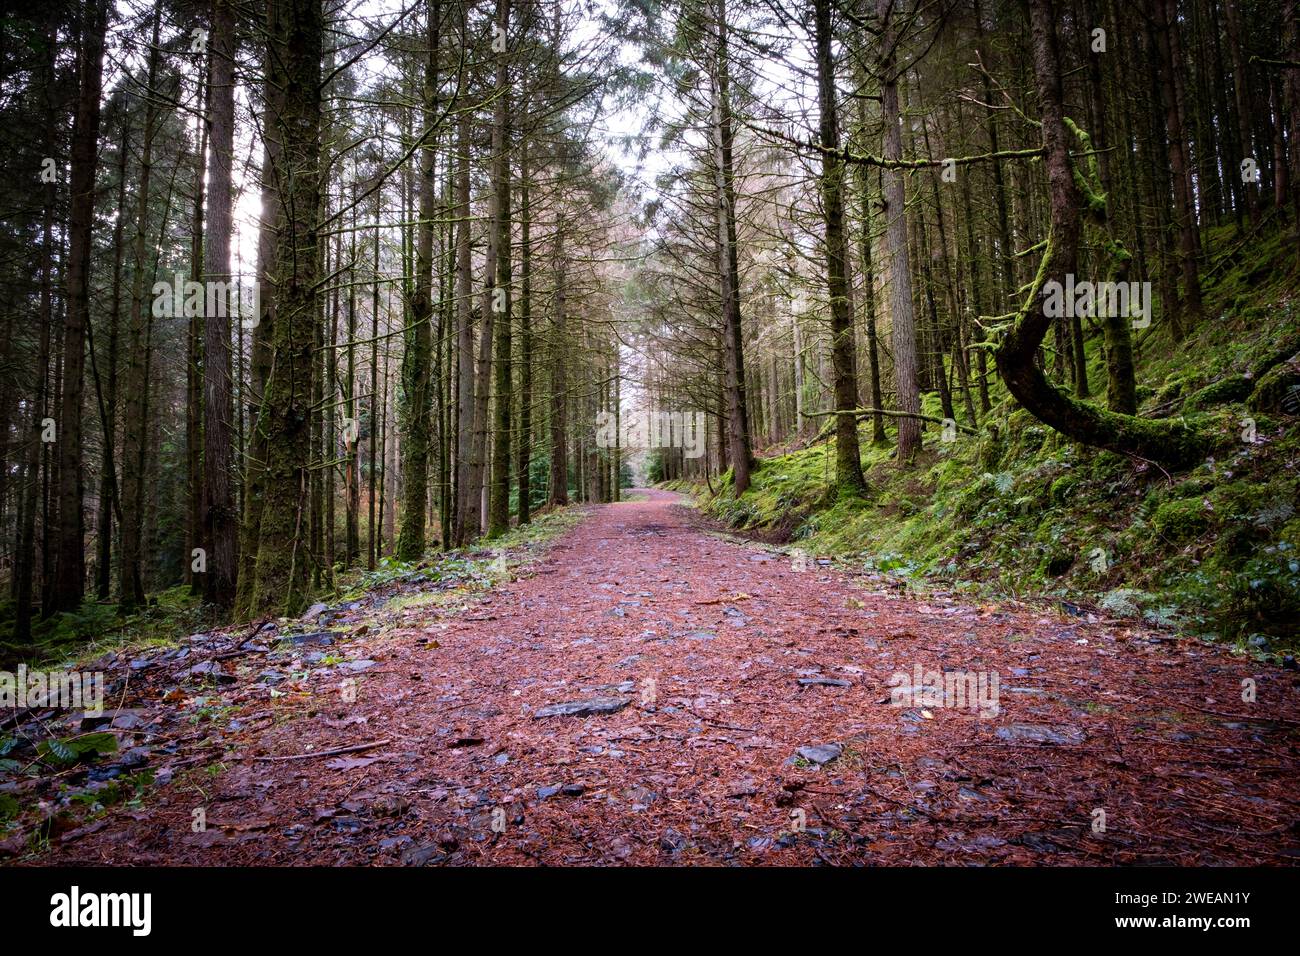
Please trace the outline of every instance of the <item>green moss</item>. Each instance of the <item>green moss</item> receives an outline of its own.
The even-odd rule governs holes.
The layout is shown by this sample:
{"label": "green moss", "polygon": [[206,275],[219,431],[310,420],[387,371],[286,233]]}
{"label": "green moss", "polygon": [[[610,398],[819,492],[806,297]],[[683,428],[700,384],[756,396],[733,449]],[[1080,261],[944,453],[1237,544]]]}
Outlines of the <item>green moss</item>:
{"label": "green moss", "polygon": [[1243,400],[1250,395],[1255,386],[1254,381],[1242,374],[1235,374],[1226,377],[1197,391],[1188,397],[1183,406],[1186,411],[1203,410],[1214,406]]}
{"label": "green moss", "polygon": [[1151,524],[1158,534],[1171,543],[1182,543],[1198,536],[1208,530],[1210,526],[1209,513],[1200,499],[1178,499],[1161,504],[1152,517]]}
{"label": "green moss", "polygon": [[[863,465],[870,491],[866,500],[836,500],[831,493],[835,463],[833,440],[765,461],[749,492],[737,502],[725,480],[720,496],[701,501],[705,510],[767,539],[798,541],[801,547],[882,573],[997,595],[1034,593],[1074,600],[1107,601],[1107,611],[1226,637],[1284,632],[1279,611],[1292,608],[1295,550],[1300,541],[1300,432],[1286,413],[1251,412],[1260,440],[1252,445],[1240,440],[1243,392],[1269,361],[1275,369],[1297,350],[1278,357],[1300,334],[1300,308],[1283,298],[1287,253],[1272,234],[1262,246],[1265,272],[1251,280],[1253,249],[1247,245],[1207,286],[1207,319],[1174,344],[1160,322],[1143,339],[1138,375],[1147,424],[1173,438],[1193,427],[1216,436],[1209,455],[1199,445],[1179,469],[1161,466],[1068,441],[1017,406],[996,377],[990,380],[992,411],[979,422],[978,435],[941,445],[930,427],[916,463],[900,468],[887,447],[871,447],[863,430]],[[1106,381],[1100,334],[1084,341],[1094,392]],[[1098,573],[1088,555],[1097,546],[1107,551],[1107,572]],[[927,392],[923,408],[938,413],[938,396]],[[1215,242],[1239,244],[1229,227]]]}
{"label": "green moss", "polygon": [[1049,495],[1050,502],[1054,505],[1061,505],[1067,503],[1080,481],[1078,477],[1072,474],[1066,474],[1056,479],[1051,485]]}
{"label": "green moss", "polygon": [[1276,365],[1260,378],[1250,396],[1249,405],[1254,411],[1294,416],[1300,414],[1300,361],[1285,361]]}

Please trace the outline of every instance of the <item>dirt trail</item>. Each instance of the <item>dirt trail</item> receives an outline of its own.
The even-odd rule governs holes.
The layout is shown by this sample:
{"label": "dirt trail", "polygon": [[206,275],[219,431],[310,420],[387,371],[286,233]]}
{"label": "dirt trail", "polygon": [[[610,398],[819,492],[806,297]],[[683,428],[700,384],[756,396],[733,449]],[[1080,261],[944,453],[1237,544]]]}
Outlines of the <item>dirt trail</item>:
{"label": "dirt trail", "polygon": [[[1026,608],[911,597],[818,567],[798,572],[787,557],[713,537],[668,492],[648,491],[641,500],[599,507],[532,568],[459,615],[424,607],[416,625],[359,638],[345,647],[377,664],[356,675],[356,702],[343,700],[336,681],[319,681],[293,718],[234,734],[237,749],[219,774],[185,778],[150,793],[141,808],[110,810],[107,825],[43,856],[47,862],[332,864],[865,863],[1286,863],[1298,860],[1296,673],[1258,666],[1200,644]],[[998,674],[999,714],[982,718],[968,707],[892,706],[890,676],[919,668]],[[538,717],[547,706],[596,698],[613,713]],[[257,760],[383,742],[333,759]],[[1258,702],[1242,703],[1242,678],[1257,681]],[[192,831],[198,807],[208,828]]]}

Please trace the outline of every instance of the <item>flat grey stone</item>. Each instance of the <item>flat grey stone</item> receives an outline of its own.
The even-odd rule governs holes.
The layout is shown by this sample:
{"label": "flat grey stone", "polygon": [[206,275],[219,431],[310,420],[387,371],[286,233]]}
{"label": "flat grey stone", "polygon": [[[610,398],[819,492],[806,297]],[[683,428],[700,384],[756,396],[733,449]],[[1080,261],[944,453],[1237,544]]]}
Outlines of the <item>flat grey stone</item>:
{"label": "flat grey stone", "polygon": [[1000,739],[1016,742],[1027,742],[1047,744],[1081,744],[1085,739],[1085,734],[1080,728],[1069,726],[1052,727],[1044,725],[1012,724],[997,729],[997,735]]}
{"label": "flat grey stone", "polygon": [[182,676],[189,679],[212,680],[218,683],[230,684],[236,681],[235,677],[224,672],[217,663],[210,661],[204,661],[185,670]]}
{"label": "flat grey stone", "polygon": [[313,622],[322,615],[329,607],[323,603],[317,603],[309,607],[306,612],[302,615],[301,620],[305,622]]}
{"label": "flat grey stone", "polygon": [[336,635],[330,632],[313,632],[315,633],[292,635],[290,639],[294,645],[306,645],[306,644],[325,646],[332,645]]}
{"label": "flat grey stone", "polygon": [[631,699],[624,697],[598,697],[582,700],[565,702],[544,706],[534,714],[534,719],[558,716],[585,716],[616,713],[631,703]]}
{"label": "flat grey stone", "polygon": [[828,763],[838,758],[843,752],[842,746],[834,743],[799,747],[796,752],[798,756],[814,764],[821,765]]}

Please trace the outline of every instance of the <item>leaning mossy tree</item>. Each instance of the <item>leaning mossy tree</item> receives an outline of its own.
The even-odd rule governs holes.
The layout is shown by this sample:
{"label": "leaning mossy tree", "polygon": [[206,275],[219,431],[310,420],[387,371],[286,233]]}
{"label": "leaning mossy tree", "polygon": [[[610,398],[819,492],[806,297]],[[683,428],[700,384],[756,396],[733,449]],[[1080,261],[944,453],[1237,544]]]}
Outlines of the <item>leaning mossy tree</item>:
{"label": "leaning mossy tree", "polygon": [[[1050,325],[1043,289],[1050,282],[1065,283],[1076,267],[1085,206],[1092,217],[1104,223],[1106,195],[1092,189],[1070,153],[1069,136],[1076,135],[1087,149],[1087,139],[1064,117],[1053,0],[1031,0],[1031,31],[1036,85],[1040,101],[1044,160],[1049,180],[1050,224],[1039,269],[995,352],[997,370],[1015,399],[1038,419],[1072,440],[1125,455],[1140,457],[1171,467],[1184,467],[1205,456],[1214,442],[1207,429],[1188,419],[1152,420],[1075,399],[1051,382],[1035,360]],[[1121,248],[1113,245],[1111,252],[1121,274],[1125,257]],[[1108,353],[1108,362],[1120,357]]]}

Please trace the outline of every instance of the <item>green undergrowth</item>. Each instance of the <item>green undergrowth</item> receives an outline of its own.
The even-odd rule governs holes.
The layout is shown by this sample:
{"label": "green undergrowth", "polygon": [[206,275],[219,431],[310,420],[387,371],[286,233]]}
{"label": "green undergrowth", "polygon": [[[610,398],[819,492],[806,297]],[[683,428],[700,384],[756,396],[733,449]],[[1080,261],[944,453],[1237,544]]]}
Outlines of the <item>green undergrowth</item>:
{"label": "green undergrowth", "polygon": [[[1293,252],[1278,233],[1243,248],[1220,236],[1226,257],[1207,286],[1207,317],[1182,343],[1171,343],[1161,322],[1137,339],[1140,412],[1148,417],[1174,417],[1196,411],[1208,414],[1217,441],[1212,455],[1192,469],[1170,474],[1157,465],[1073,444],[1015,405],[997,383],[992,390],[993,408],[974,435],[943,443],[935,426],[926,426],[925,448],[915,461],[900,470],[890,447],[871,446],[866,424],[861,431],[867,497],[840,499],[833,493],[834,440],[759,462],[746,495],[736,498],[728,472],[711,496],[703,484],[689,486],[704,511],[735,530],[921,582],[997,595],[1046,597],[1267,650],[1295,650],[1300,630],[1300,366],[1282,360],[1300,352],[1300,311]],[[1087,345],[1093,395],[1105,396],[1105,368],[1098,334],[1092,334]],[[925,412],[941,416],[937,394],[925,395]],[[958,419],[969,424],[959,403]]]}
{"label": "green undergrowth", "polygon": [[513,527],[506,533],[494,539],[477,541],[471,547],[447,552],[432,552],[417,562],[402,562],[391,556],[382,560],[374,571],[354,571],[338,578],[338,592],[342,600],[354,600],[375,589],[416,579],[459,587],[489,587],[502,576],[502,571],[529,563],[535,553],[572,528],[581,520],[583,513],[581,507],[572,506],[547,510],[533,517],[528,525]]}
{"label": "green undergrowth", "polygon": [[32,621],[32,643],[18,646],[9,639],[13,623],[13,604],[7,601],[0,605],[0,666],[7,667],[22,662],[32,665],[52,666],[68,660],[93,658],[112,650],[172,646],[182,637],[216,625],[218,621],[212,607],[203,607],[200,596],[191,594],[188,585],[179,585],[150,596],[148,604],[135,613],[122,618],[115,603],[88,601],[75,610],[58,613],[44,620]]}
{"label": "green undergrowth", "polygon": [[[183,585],[153,594],[144,610],[123,619],[116,604],[87,602],[74,611],[55,614],[45,621],[33,622],[33,643],[21,646],[5,642],[13,623],[13,602],[0,602],[0,668],[9,668],[21,663],[49,668],[76,665],[111,652],[175,647],[184,637],[230,623]],[[543,510],[527,526],[515,527],[497,539],[476,541],[471,547],[445,553],[434,551],[418,562],[402,562],[390,557],[382,559],[375,571],[355,570],[337,573],[334,589],[314,593],[313,600],[332,604],[357,599],[373,590],[416,579],[464,591],[485,590],[506,579],[507,573],[527,564],[551,542],[576,525],[584,514],[579,506]]]}

